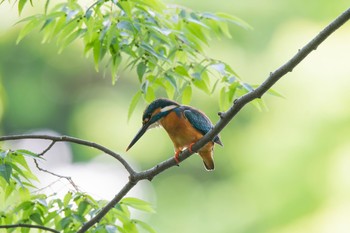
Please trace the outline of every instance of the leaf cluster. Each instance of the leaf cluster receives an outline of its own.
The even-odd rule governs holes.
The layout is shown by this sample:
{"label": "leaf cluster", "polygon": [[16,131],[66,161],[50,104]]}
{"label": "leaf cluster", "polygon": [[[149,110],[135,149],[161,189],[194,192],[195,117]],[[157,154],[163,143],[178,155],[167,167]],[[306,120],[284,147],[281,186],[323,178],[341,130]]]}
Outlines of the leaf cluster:
{"label": "leaf cluster", "polygon": [[[38,159],[39,156],[27,150],[22,150],[10,151],[0,150],[0,204],[0,221],[0,225],[18,225],[22,224],[43,226],[51,228],[61,232],[77,232],[83,224],[95,216],[105,205],[108,202],[104,200],[96,200],[86,193],[70,191],[62,198],[55,194],[49,195],[40,193],[41,190],[36,189],[32,182],[38,180],[30,169],[25,158],[31,158]],[[151,233],[155,232],[153,228],[141,220],[132,218],[131,209],[139,210],[151,213],[155,212],[150,204],[142,200],[135,198],[127,197],[115,206],[102,220],[89,230],[89,232],[107,233],[120,232],[137,233],[141,228]],[[20,228],[20,232],[28,232],[32,229],[28,227],[26,228]],[[18,228],[9,228],[7,232],[19,232]]]}
{"label": "leaf cluster", "polygon": [[[234,97],[245,93],[252,88],[240,81],[238,76],[231,66],[224,62],[207,56],[204,51],[204,46],[208,46],[212,37],[220,38],[224,36],[231,38],[229,27],[231,23],[246,28],[250,28],[250,26],[237,17],[223,13],[196,12],[190,9],[175,5],[165,5],[161,0],[98,0],[86,9],[75,0],[70,0],[50,6],[51,2],[47,0],[42,14],[32,15],[20,21],[24,25],[18,37],[17,43],[37,28],[43,36],[42,43],[56,41],[59,52],[78,39],[83,41],[85,56],[92,55],[95,65],[95,69],[99,70],[102,65],[107,67],[111,74],[113,84],[117,79],[122,69],[135,69],[140,87],[132,99],[129,114],[129,116],[142,96],[148,103],[156,98],[157,91],[164,91],[169,98],[174,99],[180,98],[183,103],[190,103],[193,87],[210,94],[220,87],[220,105],[222,109],[227,108],[232,101]],[[20,14],[27,0],[21,0],[19,8]]]}

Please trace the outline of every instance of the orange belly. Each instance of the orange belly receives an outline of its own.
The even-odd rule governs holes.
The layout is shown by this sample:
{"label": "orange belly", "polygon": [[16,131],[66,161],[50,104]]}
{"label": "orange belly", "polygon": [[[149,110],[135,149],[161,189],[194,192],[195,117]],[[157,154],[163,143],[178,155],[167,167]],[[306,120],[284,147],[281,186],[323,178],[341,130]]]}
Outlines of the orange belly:
{"label": "orange belly", "polygon": [[[167,132],[173,143],[176,152],[181,151],[189,147],[193,143],[194,143],[204,136],[193,127],[190,123],[183,115],[179,118],[175,112],[171,112],[165,117],[160,120],[160,123]],[[198,153],[202,158],[205,166],[207,170],[214,170],[213,151],[214,143],[211,141],[199,149]]]}
{"label": "orange belly", "polygon": [[187,119],[183,116],[179,117],[175,112],[171,112],[165,117],[160,120],[160,122],[163,127],[167,132],[173,143],[176,151],[181,150],[182,150],[190,145],[190,144],[195,142],[204,136],[200,133],[200,132],[193,128],[193,127]]}

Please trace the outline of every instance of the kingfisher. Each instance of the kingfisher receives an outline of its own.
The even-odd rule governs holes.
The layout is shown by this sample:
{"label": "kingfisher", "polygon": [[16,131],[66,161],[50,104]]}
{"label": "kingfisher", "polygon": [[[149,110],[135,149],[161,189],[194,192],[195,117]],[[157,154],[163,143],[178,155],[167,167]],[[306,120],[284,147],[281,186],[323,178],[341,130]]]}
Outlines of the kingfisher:
{"label": "kingfisher", "polygon": [[[161,125],[166,131],[174,145],[175,153],[174,160],[179,163],[179,157],[180,152],[187,148],[192,152],[192,145],[204,136],[204,135],[214,127],[208,117],[201,111],[189,106],[183,105],[171,100],[163,98],[155,100],[146,107],[142,117],[142,126],[126,150],[127,151],[140,139],[147,130]],[[209,142],[197,151],[203,160],[204,165],[207,170],[214,170],[214,165],[213,154],[214,142],[222,146],[223,145],[218,134],[213,140]]]}

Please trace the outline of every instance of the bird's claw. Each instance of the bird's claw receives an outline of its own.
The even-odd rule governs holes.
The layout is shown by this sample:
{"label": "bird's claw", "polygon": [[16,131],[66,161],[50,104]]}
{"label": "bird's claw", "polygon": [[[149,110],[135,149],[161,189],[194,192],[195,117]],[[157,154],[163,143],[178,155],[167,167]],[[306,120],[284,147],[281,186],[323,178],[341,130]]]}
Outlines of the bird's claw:
{"label": "bird's claw", "polygon": [[175,156],[174,154],[174,158],[177,164],[178,167],[180,162],[179,159],[179,155],[181,151],[176,151]]}

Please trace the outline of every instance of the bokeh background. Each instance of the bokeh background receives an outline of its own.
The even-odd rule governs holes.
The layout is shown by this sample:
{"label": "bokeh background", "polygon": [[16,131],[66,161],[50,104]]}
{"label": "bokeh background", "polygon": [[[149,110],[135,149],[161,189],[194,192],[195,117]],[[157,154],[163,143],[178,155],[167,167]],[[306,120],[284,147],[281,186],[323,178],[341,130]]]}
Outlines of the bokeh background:
{"label": "bokeh background", "polygon": [[[155,206],[157,214],[143,216],[159,232],[247,233],[274,232],[292,233],[297,232],[337,233],[350,232],[350,22],[328,39],[289,74],[282,78],[273,88],[286,98],[267,96],[263,98],[269,110],[260,112],[253,106],[245,107],[221,134],[224,147],[215,147],[216,170],[212,172],[205,171],[199,156],[195,155],[177,167],[170,169],[150,182],[144,182],[133,194],[148,200]],[[139,170],[148,168],[173,155],[172,144],[163,129],[149,131],[127,154],[124,150],[141,125],[141,114],[147,103],[141,102],[128,122],[127,113],[132,96],[138,89],[135,73],[127,70],[122,72],[118,82],[113,86],[109,77],[95,72],[91,57],[86,59],[83,55],[81,45],[75,43],[59,55],[54,43],[42,44],[39,36],[34,33],[16,45],[19,26],[14,24],[19,18],[15,5],[3,4],[0,8],[0,130],[2,135],[29,133],[65,134],[100,143],[123,155]],[[232,25],[233,39],[213,40],[207,53],[214,57],[230,63],[245,82],[258,85],[273,71],[283,64],[332,20],[350,6],[348,1],[309,0],[258,0],[235,1],[167,0],[167,2],[182,4],[196,10],[231,13],[247,21],[254,29],[248,31]],[[98,197],[109,199],[127,179],[126,174],[115,161],[113,166],[107,156],[90,149],[64,144],[64,148],[52,152],[41,166],[73,176],[83,190],[90,190]],[[195,91],[191,104],[207,113],[214,123],[218,120],[217,93],[210,96]],[[37,140],[14,144],[19,147],[27,146],[39,151],[46,145],[37,145]],[[29,7],[23,15],[35,11]],[[68,184],[64,184],[59,191],[63,191]],[[38,173],[39,177],[46,175]]]}

